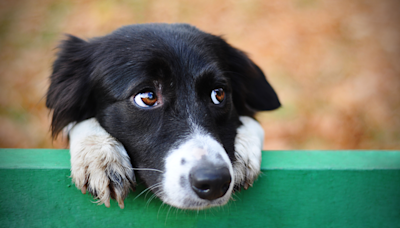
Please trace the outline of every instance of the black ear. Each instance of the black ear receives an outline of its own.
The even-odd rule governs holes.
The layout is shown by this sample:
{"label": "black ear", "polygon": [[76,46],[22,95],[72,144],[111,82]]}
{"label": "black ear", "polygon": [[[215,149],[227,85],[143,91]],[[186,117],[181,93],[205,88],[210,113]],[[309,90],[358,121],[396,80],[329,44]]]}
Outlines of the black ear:
{"label": "black ear", "polygon": [[230,76],[233,89],[233,101],[237,110],[239,115],[244,115],[253,116],[258,111],[265,111],[277,109],[281,106],[280,102],[276,93],[272,87],[267,81],[265,76],[259,67],[255,64],[241,51],[229,46],[226,52],[226,56],[227,72]]}
{"label": "black ear", "polygon": [[95,108],[95,104],[91,96],[91,88],[89,78],[92,71],[90,57],[92,50],[88,42],[73,36],[69,35],[67,39],[63,41],[59,47],[60,51],[58,53],[57,58],[53,65],[53,71],[50,77],[51,84],[47,92],[46,106],[54,111],[53,112],[51,127],[53,139],[55,138],[62,129],[70,123],[76,121],[80,121],[94,116]]}

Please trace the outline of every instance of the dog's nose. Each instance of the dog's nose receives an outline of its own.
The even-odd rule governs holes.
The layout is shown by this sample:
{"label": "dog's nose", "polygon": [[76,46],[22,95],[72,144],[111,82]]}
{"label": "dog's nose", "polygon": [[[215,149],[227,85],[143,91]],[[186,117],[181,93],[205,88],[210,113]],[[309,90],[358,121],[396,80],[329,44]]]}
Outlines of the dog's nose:
{"label": "dog's nose", "polygon": [[231,181],[231,176],[229,170],[226,166],[218,166],[211,164],[205,164],[207,165],[202,165],[195,167],[190,171],[189,178],[191,187],[198,196],[203,199],[209,200],[213,200],[222,197],[226,193],[229,188]]}

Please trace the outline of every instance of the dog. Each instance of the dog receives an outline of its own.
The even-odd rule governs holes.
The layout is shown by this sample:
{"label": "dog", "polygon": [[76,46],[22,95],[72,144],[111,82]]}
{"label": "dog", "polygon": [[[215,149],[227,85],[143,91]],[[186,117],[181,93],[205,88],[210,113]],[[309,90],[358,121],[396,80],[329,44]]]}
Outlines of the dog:
{"label": "dog", "polygon": [[226,204],[234,191],[251,186],[260,173],[261,153],[264,131],[254,117],[256,112],[276,109],[281,106],[278,96],[258,66],[249,59],[245,53],[229,45],[223,38],[203,32],[188,24],[155,24],[127,25],[106,36],[85,40],[69,35],[60,45],[50,78],[50,85],[46,95],[46,105],[52,112],[51,132],[54,139],[64,129],[68,129],[71,159],[71,177],[77,188],[84,193],[88,192],[98,199],[98,203],[110,207],[110,199],[115,199],[122,209],[129,191],[136,189],[136,174],[151,191],[165,203],[181,209],[202,209]]}

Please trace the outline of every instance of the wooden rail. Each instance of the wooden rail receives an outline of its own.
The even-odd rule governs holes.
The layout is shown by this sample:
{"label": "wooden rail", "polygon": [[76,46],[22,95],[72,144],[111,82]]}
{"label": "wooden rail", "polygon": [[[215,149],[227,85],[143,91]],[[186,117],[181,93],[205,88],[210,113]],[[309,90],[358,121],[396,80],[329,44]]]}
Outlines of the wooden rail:
{"label": "wooden rail", "polygon": [[340,227],[369,228],[400,227],[400,151],[263,151],[262,174],[252,188],[235,194],[230,202],[226,206],[200,211],[178,210],[162,203],[160,200],[153,198],[151,193],[138,195],[144,188],[139,188],[135,193],[131,193],[125,201],[125,209],[121,210],[115,202],[111,202],[111,207],[98,206],[90,195],[83,195],[71,182],[70,176],[69,150],[25,149],[0,149],[0,227],[211,227],[302,227],[313,228]]}

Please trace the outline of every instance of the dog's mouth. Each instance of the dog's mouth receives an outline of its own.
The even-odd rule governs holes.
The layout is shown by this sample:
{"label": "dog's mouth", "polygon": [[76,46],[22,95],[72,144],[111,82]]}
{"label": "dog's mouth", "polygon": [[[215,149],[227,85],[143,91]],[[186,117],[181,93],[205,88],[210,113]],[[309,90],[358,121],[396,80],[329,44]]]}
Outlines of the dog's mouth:
{"label": "dog's mouth", "polygon": [[165,171],[162,183],[162,190],[159,196],[164,202],[178,208],[187,209],[202,209],[215,206],[220,206],[225,204],[229,201],[233,188],[234,178],[232,165],[230,160],[222,145],[210,136],[198,134],[188,140],[176,149],[172,150],[165,159]]}

